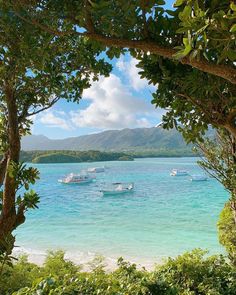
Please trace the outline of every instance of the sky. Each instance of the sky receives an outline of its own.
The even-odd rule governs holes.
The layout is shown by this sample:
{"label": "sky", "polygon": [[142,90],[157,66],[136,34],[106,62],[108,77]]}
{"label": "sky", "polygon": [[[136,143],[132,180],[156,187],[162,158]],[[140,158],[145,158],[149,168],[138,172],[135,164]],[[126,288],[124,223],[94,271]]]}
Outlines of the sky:
{"label": "sky", "polygon": [[[69,103],[62,99],[50,109],[39,114],[33,118],[34,123],[32,129],[32,134],[42,134],[50,138],[62,138],[78,136],[88,134],[97,133],[105,130],[131,128],[152,127],[161,122],[164,111],[151,104],[152,97],[151,93],[157,90],[157,85],[149,85],[145,79],[141,79],[138,74],[139,70],[136,66],[137,61],[128,54],[112,61],[113,69],[109,77],[100,77],[98,81],[92,83],[90,88],[85,90],[83,94],[82,99],[79,104],[73,103]],[[168,9],[173,1],[169,0],[167,3]]]}

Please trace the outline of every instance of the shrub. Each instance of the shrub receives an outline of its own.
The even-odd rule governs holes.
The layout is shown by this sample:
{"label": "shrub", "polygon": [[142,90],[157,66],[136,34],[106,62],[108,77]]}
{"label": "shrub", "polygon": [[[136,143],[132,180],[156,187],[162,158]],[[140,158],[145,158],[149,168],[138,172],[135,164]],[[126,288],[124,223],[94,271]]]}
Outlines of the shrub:
{"label": "shrub", "polygon": [[170,258],[168,260],[164,265],[157,267],[153,275],[156,279],[156,281],[165,281],[168,285],[173,287],[178,292],[175,294],[188,295],[202,294],[207,295],[224,295],[236,294],[236,271],[225,259],[222,255],[218,255],[206,257],[207,251],[198,249],[188,252],[174,259]]}
{"label": "shrub", "polygon": [[39,278],[41,275],[41,268],[37,266],[34,264],[28,262],[26,256],[21,256],[23,257],[20,257],[17,263],[15,263],[13,267],[6,265],[4,267],[0,277],[0,295],[9,295],[23,287],[28,286],[30,287],[35,279]]}
{"label": "shrub", "polygon": [[1,295],[39,295],[136,295],[236,295],[236,269],[222,255],[214,256],[206,256],[207,252],[198,249],[184,254],[174,259],[169,258],[164,264],[157,266],[155,270],[150,272],[144,269],[137,269],[136,265],[125,261],[121,257],[118,261],[118,267],[115,271],[107,273],[105,271],[101,259],[97,259],[91,264],[92,268],[91,272],[82,271],[80,266],[76,266],[71,262],[65,260],[63,252],[59,251],[54,253],[50,252],[43,266],[39,267],[33,264],[27,262],[26,257],[22,258],[11,268],[6,268],[4,272],[8,276],[4,275],[1,279]]}
{"label": "shrub", "polygon": [[230,207],[230,202],[226,202],[225,206],[221,212],[220,217],[218,223],[219,240],[220,242],[226,249],[232,262],[236,265],[236,227],[233,216],[233,213]]}

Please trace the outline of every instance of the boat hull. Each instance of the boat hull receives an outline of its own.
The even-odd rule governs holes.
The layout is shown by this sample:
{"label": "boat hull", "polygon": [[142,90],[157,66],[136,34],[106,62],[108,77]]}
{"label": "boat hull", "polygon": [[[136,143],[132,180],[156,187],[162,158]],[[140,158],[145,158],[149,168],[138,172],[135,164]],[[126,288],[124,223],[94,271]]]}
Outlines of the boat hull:
{"label": "boat hull", "polygon": [[207,177],[202,177],[200,178],[191,178],[192,183],[193,182],[206,181],[207,181]]}
{"label": "boat hull", "polygon": [[132,191],[134,190],[129,190],[115,191],[108,191],[102,190],[101,193],[102,191],[103,195],[120,195],[130,193],[134,192]]}
{"label": "boat hull", "polygon": [[99,168],[90,168],[86,171],[89,173],[100,173],[105,172],[105,168],[101,167],[97,167]]}
{"label": "boat hull", "polygon": [[170,176],[178,176],[176,177],[182,176],[186,176],[189,174],[187,173],[170,173]]}
{"label": "boat hull", "polygon": [[58,180],[59,183],[66,184],[77,184],[78,185],[90,183],[94,180],[93,179],[89,179],[89,180],[78,181],[76,182],[72,181],[70,182],[66,182],[62,180]]}

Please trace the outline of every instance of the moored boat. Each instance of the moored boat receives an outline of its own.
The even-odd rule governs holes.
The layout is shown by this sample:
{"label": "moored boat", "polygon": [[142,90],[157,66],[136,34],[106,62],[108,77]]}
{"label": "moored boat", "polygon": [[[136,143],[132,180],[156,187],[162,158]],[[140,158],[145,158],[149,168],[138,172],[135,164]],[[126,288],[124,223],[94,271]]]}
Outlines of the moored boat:
{"label": "moored boat", "polygon": [[91,167],[93,168],[89,168],[88,167],[87,172],[92,173],[98,173],[105,172],[105,167]]}
{"label": "moored boat", "polygon": [[134,183],[113,183],[108,187],[106,188],[99,191],[103,193],[103,195],[115,195],[128,193],[133,192],[134,188]]}
{"label": "moored boat", "polygon": [[192,181],[206,181],[207,179],[208,178],[204,175],[192,175],[190,179]]}
{"label": "moored boat", "polygon": [[58,182],[66,184],[83,184],[92,182],[94,178],[87,174],[78,174],[70,173],[69,175],[62,179],[59,179]]}
{"label": "moored boat", "polygon": [[172,169],[171,173],[169,174],[172,176],[184,176],[188,175],[188,172],[185,170],[176,169]]}

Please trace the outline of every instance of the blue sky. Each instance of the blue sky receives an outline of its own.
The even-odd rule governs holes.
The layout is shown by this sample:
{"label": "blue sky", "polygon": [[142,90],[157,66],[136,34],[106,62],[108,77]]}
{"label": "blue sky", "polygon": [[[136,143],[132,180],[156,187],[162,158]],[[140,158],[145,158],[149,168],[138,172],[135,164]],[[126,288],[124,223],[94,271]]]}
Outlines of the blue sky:
{"label": "blue sky", "polygon": [[[34,118],[34,124],[32,130],[32,134],[43,134],[50,138],[63,138],[87,134],[96,133],[104,130],[130,128],[146,127],[150,127],[154,126],[161,121],[163,110],[157,109],[151,103],[152,97],[151,93],[155,90],[157,86],[149,85],[145,79],[140,79],[136,65],[137,61],[128,55],[112,60],[113,70],[110,76],[106,78],[100,77],[99,82],[93,82],[91,87],[84,91],[83,97],[79,104],[71,103],[61,100],[49,110],[43,112]],[[167,3],[168,9],[173,1],[168,0]]]}

